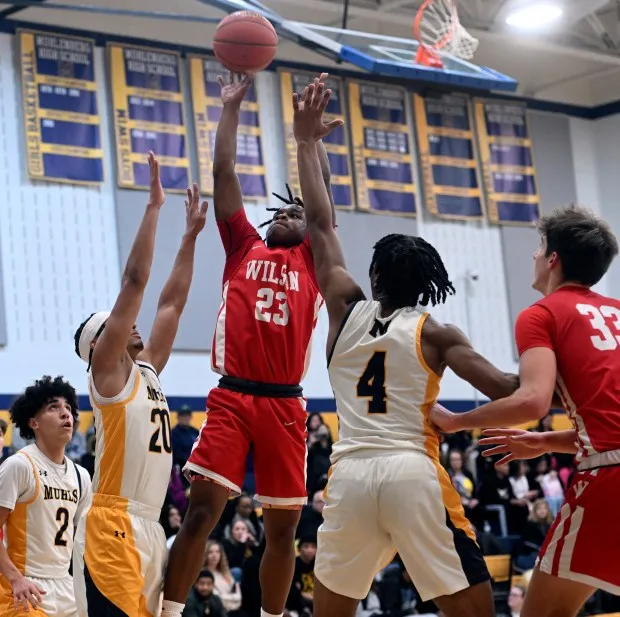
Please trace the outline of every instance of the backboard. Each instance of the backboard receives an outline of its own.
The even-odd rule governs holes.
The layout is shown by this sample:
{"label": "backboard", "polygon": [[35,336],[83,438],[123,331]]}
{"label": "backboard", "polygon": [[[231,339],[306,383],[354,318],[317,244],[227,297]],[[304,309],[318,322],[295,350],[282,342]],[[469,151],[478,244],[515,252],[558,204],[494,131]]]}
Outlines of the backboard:
{"label": "backboard", "polygon": [[414,60],[419,44],[416,40],[399,38],[326,26],[287,20],[265,6],[257,0],[199,0],[229,13],[241,10],[252,10],[260,13],[271,21],[280,36],[334,60],[344,62],[373,74],[403,80],[470,90],[511,92],[517,89],[517,81],[488,67],[479,66],[445,53],[439,52],[445,68],[439,69],[416,64]]}

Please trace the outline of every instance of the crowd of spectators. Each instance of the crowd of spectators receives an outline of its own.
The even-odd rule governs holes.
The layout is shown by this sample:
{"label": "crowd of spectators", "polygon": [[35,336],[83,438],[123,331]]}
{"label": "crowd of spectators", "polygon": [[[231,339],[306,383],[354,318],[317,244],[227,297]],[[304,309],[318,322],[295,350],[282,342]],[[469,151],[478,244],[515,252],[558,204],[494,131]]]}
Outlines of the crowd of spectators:
{"label": "crowd of spectators", "polygon": [[[510,555],[512,571],[517,578],[524,574],[526,580],[553,520],[560,508],[574,471],[571,455],[544,456],[530,461],[497,466],[493,460],[483,457],[475,436],[465,432],[447,436],[442,443],[442,461],[461,499],[465,512],[475,530],[484,555]],[[253,501],[254,483],[250,453],[244,493],[229,502],[207,545],[203,568],[187,600],[184,617],[260,617],[259,563],[265,546],[260,505]],[[314,585],[314,562],[317,546],[317,531],[322,521],[323,491],[327,482],[333,436],[319,413],[308,415],[308,463],[307,470],[308,505],[303,508],[296,535],[297,556],[293,581],[287,603],[287,617],[311,617]],[[360,603],[357,617],[404,617],[408,615],[442,616],[434,603],[421,601],[398,554],[394,561],[377,575],[368,597]],[[171,432],[174,464],[161,520],[166,535],[168,547],[172,546],[188,505],[189,486],[181,472],[198,432],[192,425],[192,409],[183,408],[178,411],[178,422]],[[92,425],[84,434],[77,430],[67,448],[67,456],[93,472],[95,434]],[[498,617],[519,617],[527,588],[516,584],[509,589],[498,605]],[[586,605],[583,615],[591,615],[620,610],[618,598],[598,592]],[[552,419],[549,414],[533,431],[552,431]],[[0,442],[7,426],[0,420]],[[13,437],[17,448],[24,446],[18,435]]]}

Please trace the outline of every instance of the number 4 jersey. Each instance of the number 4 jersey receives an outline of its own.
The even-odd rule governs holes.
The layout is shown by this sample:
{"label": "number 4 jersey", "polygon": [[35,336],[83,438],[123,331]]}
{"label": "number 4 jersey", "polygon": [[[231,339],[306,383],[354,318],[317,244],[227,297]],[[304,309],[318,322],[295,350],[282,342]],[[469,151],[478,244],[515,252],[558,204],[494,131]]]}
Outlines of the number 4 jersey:
{"label": "number 4 jersey", "polygon": [[415,450],[436,459],[438,455],[438,437],[427,422],[428,413],[438,394],[440,379],[425,363],[421,349],[421,334],[423,325],[428,315],[411,308],[398,309],[388,317],[381,317],[380,303],[371,301],[361,301],[354,304],[345,318],[328,360],[330,379],[336,400],[339,423],[339,440],[333,445],[332,464],[343,456],[355,451]]}
{"label": "number 4 jersey", "polygon": [[294,247],[268,248],[241,209],[223,222],[217,223],[226,253],[226,262],[223,279],[222,302],[218,315],[212,350],[212,369],[219,374],[264,383],[293,385],[301,382],[309,363],[312,337],[322,302],[315,276],[312,255],[308,239]]}
{"label": "number 4 jersey", "polygon": [[565,285],[519,314],[515,328],[515,338],[520,356],[532,348],[545,347],[554,351],[557,363],[557,378],[556,391],[576,428],[578,450],[577,459],[582,469],[620,463],[620,301],[603,296],[583,287]]}

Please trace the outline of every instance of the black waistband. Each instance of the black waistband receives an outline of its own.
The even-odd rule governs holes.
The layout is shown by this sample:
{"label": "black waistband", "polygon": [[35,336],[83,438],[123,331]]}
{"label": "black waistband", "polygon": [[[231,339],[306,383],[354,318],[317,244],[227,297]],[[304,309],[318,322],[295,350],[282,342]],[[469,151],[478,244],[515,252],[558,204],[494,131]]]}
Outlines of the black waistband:
{"label": "black waistband", "polygon": [[222,376],[219,381],[218,387],[240,393],[273,398],[297,398],[303,396],[303,391],[301,385],[268,384],[229,376]]}

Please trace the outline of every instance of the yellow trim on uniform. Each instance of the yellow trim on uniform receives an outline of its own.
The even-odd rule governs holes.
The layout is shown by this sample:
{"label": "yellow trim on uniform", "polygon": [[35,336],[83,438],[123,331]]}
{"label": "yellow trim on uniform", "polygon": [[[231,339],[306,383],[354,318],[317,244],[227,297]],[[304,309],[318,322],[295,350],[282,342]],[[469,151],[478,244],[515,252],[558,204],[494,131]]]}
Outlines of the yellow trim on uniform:
{"label": "yellow trim on uniform", "polygon": [[[435,404],[439,393],[440,379],[435,373],[428,368],[429,374],[425,395],[425,403],[420,407],[424,418],[425,448],[427,454],[434,464],[441,489],[443,504],[455,528],[461,530],[471,539],[475,542],[476,537],[469,521],[466,517],[459,494],[454,487],[447,472],[441,464],[439,458],[439,436],[428,420],[431,407]],[[420,351],[420,338],[417,336],[417,347]],[[418,355],[421,360],[421,354],[419,350]],[[421,334],[421,326],[418,330]]]}
{"label": "yellow trim on uniform", "polygon": [[108,404],[96,404],[101,411],[101,417],[103,425],[104,447],[99,466],[99,481],[96,489],[98,493],[120,496],[122,486],[123,470],[125,458],[126,420],[126,407],[137,395],[141,377],[140,370],[135,370],[136,377],[133,389],[129,397],[119,402]]}
{"label": "yellow trim on uniform", "polygon": [[430,378],[441,379],[441,378],[427,363],[423,355],[421,342],[422,332],[423,326],[427,319],[431,315],[428,313],[423,313],[420,318],[416,330],[416,351],[418,360],[421,365],[428,374]]}
{"label": "yellow trim on uniform", "polygon": [[87,515],[84,559],[90,575],[99,592],[126,614],[137,617],[152,617],[146,606],[146,599],[143,594],[144,580],[141,570],[141,559],[135,544],[131,519],[127,511],[127,499],[94,493],[92,506]]}
{"label": "yellow trim on uniform", "polygon": [[126,446],[126,408],[137,395],[142,378],[140,371],[135,370],[136,378],[131,394],[124,400],[109,404],[98,404],[103,425],[104,448],[99,467],[99,481],[92,505],[87,515],[84,559],[91,578],[99,591],[125,614],[137,617],[152,617],[148,611],[143,593],[144,579],[141,570],[141,559],[135,544],[131,519],[127,511],[128,500],[120,496],[122,488]]}

